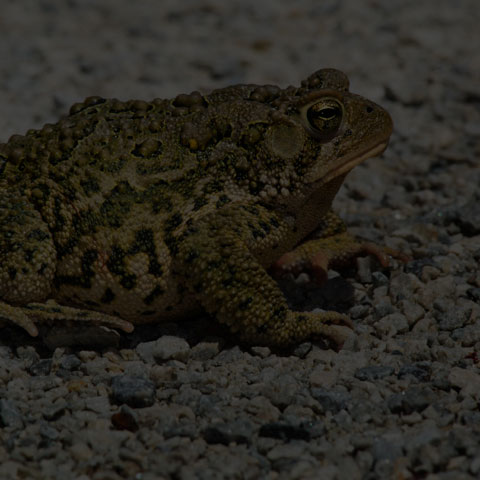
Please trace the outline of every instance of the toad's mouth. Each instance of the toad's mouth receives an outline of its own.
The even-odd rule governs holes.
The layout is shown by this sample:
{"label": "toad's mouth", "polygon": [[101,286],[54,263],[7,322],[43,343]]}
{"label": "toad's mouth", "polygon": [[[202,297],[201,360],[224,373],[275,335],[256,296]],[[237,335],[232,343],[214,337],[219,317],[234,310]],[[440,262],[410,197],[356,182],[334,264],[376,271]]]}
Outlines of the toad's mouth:
{"label": "toad's mouth", "polygon": [[313,182],[318,182],[322,184],[328,183],[336,178],[346,175],[350,171],[356,166],[368,159],[373,157],[378,156],[384,152],[388,145],[388,140],[386,140],[359,154],[357,153],[350,155],[346,155],[337,159],[337,160],[330,165],[328,165],[318,171],[313,175],[315,178]]}

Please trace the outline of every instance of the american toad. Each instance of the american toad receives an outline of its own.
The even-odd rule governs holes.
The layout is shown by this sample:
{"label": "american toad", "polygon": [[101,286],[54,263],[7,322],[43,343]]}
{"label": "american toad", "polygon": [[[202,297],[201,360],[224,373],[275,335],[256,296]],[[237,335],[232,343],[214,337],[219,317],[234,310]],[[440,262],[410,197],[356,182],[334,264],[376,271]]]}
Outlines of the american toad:
{"label": "american toad", "polygon": [[[319,278],[330,264],[369,250],[385,261],[381,252],[353,241],[331,209],[331,203],[346,174],[356,165],[384,151],[393,127],[389,114],[375,103],[349,92],[347,76],[334,69],[322,69],[311,75],[298,87],[240,85],[219,89],[205,95],[195,92],[168,100],[128,101],[91,97],[73,106],[66,117],[39,130],[29,130],[24,136],[16,135],[0,147],[0,320],[21,326],[34,336],[38,334],[37,325],[76,322],[100,323],[130,332],[135,324],[182,318],[201,307],[248,342],[279,346],[290,345],[319,334],[341,345],[351,325],[347,317],[337,312],[301,313],[289,310],[283,295],[266,269],[288,273],[309,264]],[[301,243],[314,229],[320,229],[320,238]]]}

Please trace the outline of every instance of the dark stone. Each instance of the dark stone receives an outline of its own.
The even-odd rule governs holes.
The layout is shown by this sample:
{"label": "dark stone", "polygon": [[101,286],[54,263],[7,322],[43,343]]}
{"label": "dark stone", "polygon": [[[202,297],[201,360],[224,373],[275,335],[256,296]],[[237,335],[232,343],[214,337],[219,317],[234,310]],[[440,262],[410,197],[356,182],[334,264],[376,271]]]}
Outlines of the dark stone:
{"label": "dark stone", "polygon": [[41,436],[45,439],[50,441],[54,441],[58,439],[59,435],[59,431],[57,429],[53,428],[48,424],[46,422],[42,422],[40,426],[39,432]]}
{"label": "dark stone", "polygon": [[309,441],[311,437],[308,428],[306,428],[305,424],[295,425],[289,423],[281,422],[273,422],[262,425],[259,431],[259,436],[280,439],[284,441],[288,440],[297,439]]}
{"label": "dark stone", "polygon": [[171,427],[164,430],[163,433],[164,438],[167,439],[175,437],[185,437],[191,440],[198,438],[198,432],[195,424],[191,423],[190,424],[180,425],[175,425]]}
{"label": "dark stone", "polygon": [[71,371],[74,370],[78,370],[82,362],[76,355],[70,354],[62,357],[59,363],[60,368]]}
{"label": "dark stone", "polygon": [[305,358],[312,348],[312,343],[310,342],[304,342],[299,345],[293,350],[293,354],[298,357],[302,359]]}
{"label": "dark stone", "polygon": [[381,379],[388,376],[392,375],[394,372],[394,368],[389,366],[384,366],[378,365],[380,366],[369,366],[357,369],[354,374],[355,378],[363,381],[367,380],[369,381]]}
{"label": "dark stone", "polygon": [[411,364],[409,365],[405,365],[401,367],[397,376],[401,379],[409,375],[413,376],[418,380],[424,382],[428,381],[430,378],[430,365],[424,364]]}
{"label": "dark stone", "polygon": [[479,428],[480,426],[480,411],[462,411],[464,412],[459,412],[459,414],[458,415],[462,424],[467,426],[470,428],[474,427]]}
{"label": "dark stone", "polygon": [[221,423],[209,426],[203,430],[202,435],[205,441],[210,444],[219,444],[228,445],[233,442],[240,444],[246,444],[250,442],[253,434],[253,428],[250,422],[244,421],[236,421],[231,423]]}
{"label": "dark stone", "polygon": [[343,409],[345,409],[347,405],[347,402],[351,399],[350,395],[346,393],[330,391],[320,388],[312,388],[311,393],[314,398],[319,402],[322,407],[324,411],[331,411],[332,413],[336,413]]}
{"label": "dark stone", "polygon": [[387,460],[393,463],[397,458],[402,457],[403,453],[403,439],[399,435],[397,439],[393,440],[387,439],[383,437],[376,438],[372,446],[372,452],[375,462],[383,460]]}
{"label": "dark stone", "polygon": [[385,302],[382,301],[375,305],[374,308],[377,318],[382,318],[386,316],[395,312],[395,310],[391,303]]}
{"label": "dark stone", "polygon": [[403,392],[391,395],[387,401],[387,405],[391,412],[395,414],[410,414],[416,411],[419,412],[423,411],[423,410],[437,399],[437,395],[430,389],[426,388],[413,387]]}
{"label": "dark stone", "polygon": [[23,428],[24,422],[22,415],[20,414],[15,405],[15,404],[8,400],[4,399],[0,399],[0,425],[3,427],[11,427],[15,429],[19,429]]}
{"label": "dark stone", "polygon": [[134,408],[141,408],[153,405],[155,398],[155,387],[154,383],[147,379],[127,375],[113,376],[112,383],[112,398],[115,403],[120,404],[124,403]]}
{"label": "dark stone", "polygon": [[50,421],[54,421],[60,418],[64,414],[67,407],[67,403],[64,399],[60,399],[46,408],[43,412],[44,419]]}
{"label": "dark stone", "polygon": [[417,276],[420,276],[424,267],[427,266],[438,267],[437,262],[430,258],[420,258],[422,259],[417,259],[410,261],[404,268],[405,273],[412,273]]}
{"label": "dark stone", "polygon": [[127,405],[122,405],[119,412],[113,414],[111,418],[112,424],[116,430],[127,430],[133,432],[137,431],[139,427],[138,423],[138,419],[136,413]]}
{"label": "dark stone", "polygon": [[467,290],[467,297],[474,301],[479,302],[480,302],[480,288],[478,287],[476,288],[471,288]]}
{"label": "dark stone", "polygon": [[377,271],[373,272],[372,273],[373,283],[374,287],[384,286],[389,284],[389,280],[387,276],[381,272]]}
{"label": "dark stone", "polygon": [[439,301],[436,300],[434,303],[434,316],[438,323],[439,330],[452,331],[458,329],[464,326],[469,319],[471,314],[471,308],[466,307],[460,308],[454,305],[448,308],[444,309],[439,306]]}
{"label": "dark stone", "polygon": [[52,361],[51,359],[42,359],[37,362],[33,363],[28,369],[28,371],[31,375],[38,376],[44,376],[49,375],[51,371]]}
{"label": "dark stone", "polygon": [[459,208],[457,217],[455,219],[455,224],[459,227],[462,234],[466,236],[471,237],[480,234],[480,214],[479,201],[475,199],[466,204]]}

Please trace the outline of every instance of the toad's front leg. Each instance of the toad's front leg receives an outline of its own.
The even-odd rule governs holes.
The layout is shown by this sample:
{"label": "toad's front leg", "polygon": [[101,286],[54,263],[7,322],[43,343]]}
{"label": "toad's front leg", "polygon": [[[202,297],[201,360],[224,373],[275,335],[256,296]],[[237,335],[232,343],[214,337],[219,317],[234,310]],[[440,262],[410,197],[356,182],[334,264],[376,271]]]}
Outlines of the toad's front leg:
{"label": "toad's front leg", "polygon": [[359,241],[347,232],[345,224],[332,210],[324,217],[315,233],[315,238],[301,243],[291,251],[284,254],[273,263],[271,271],[277,277],[290,273],[297,275],[303,271],[309,272],[317,283],[321,285],[326,282],[328,275],[328,270],[332,268],[340,268],[344,267],[357,257],[364,255],[370,255],[376,258],[382,267],[388,267],[390,256],[402,262],[410,261],[408,256],[391,248],[380,246],[370,242]]}
{"label": "toad's front leg", "polygon": [[267,273],[257,257],[280,242],[287,226],[263,207],[233,206],[201,219],[179,237],[177,243],[176,261],[179,272],[204,308],[221,322],[227,324],[232,332],[237,333],[244,341],[275,346],[285,346],[297,343],[314,336],[326,337],[340,347],[350,333],[351,324],[348,318],[338,312],[330,311],[319,313],[302,313],[289,310],[285,298],[275,282]]}

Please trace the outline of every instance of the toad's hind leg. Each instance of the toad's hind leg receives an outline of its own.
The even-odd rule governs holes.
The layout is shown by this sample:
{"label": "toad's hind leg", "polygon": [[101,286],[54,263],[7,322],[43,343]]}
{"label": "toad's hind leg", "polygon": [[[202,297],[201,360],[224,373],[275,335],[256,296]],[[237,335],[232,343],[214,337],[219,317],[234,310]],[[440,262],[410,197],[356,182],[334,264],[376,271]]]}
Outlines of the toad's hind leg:
{"label": "toad's hind leg", "polygon": [[24,329],[32,336],[38,336],[37,324],[46,324],[50,325],[58,323],[63,326],[75,323],[83,323],[92,325],[96,324],[124,330],[126,332],[131,332],[134,328],[131,323],[114,316],[90,310],[85,310],[58,304],[52,300],[43,303],[33,302],[23,306],[13,306],[0,301],[0,322],[14,324]]}
{"label": "toad's hind leg", "polygon": [[130,323],[109,315],[63,306],[46,300],[51,296],[57,261],[57,254],[51,233],[41,216],[26,197],[14,191],[0,188],[0,324],[10,323],[20,326],[33,336],[38,335],[36,323],[44,323],[78,321],[108,325],[128,331],[133,328]]}

